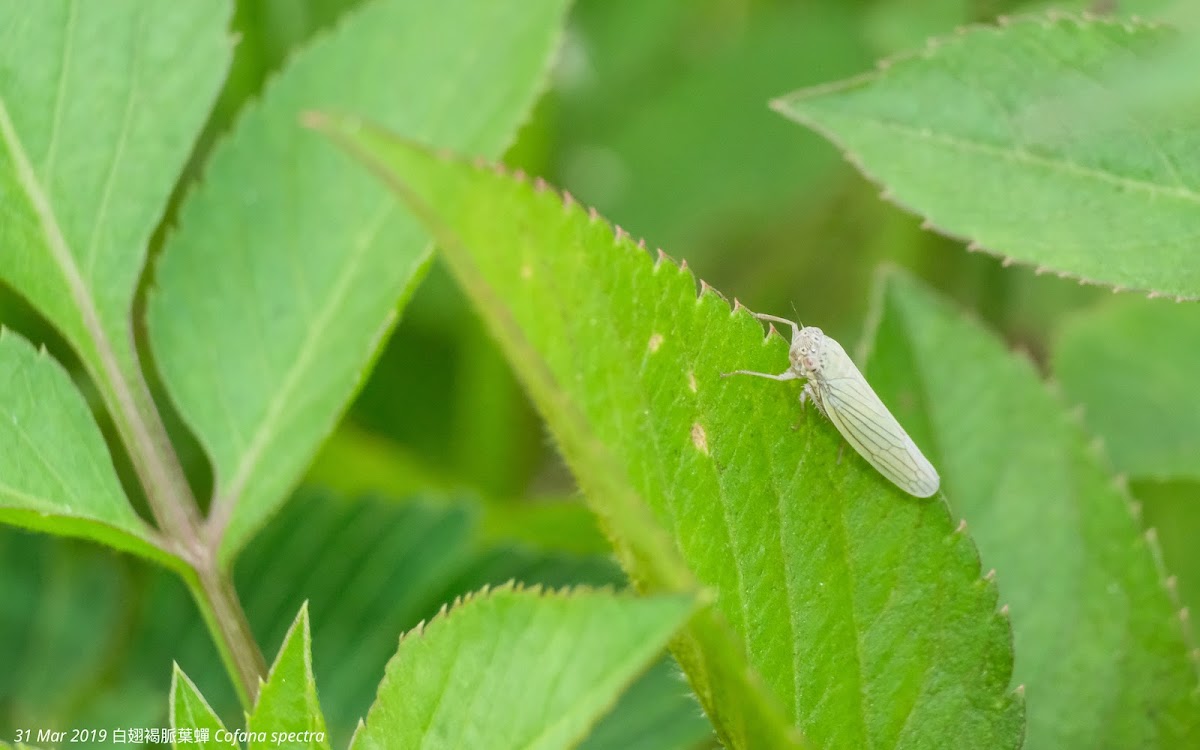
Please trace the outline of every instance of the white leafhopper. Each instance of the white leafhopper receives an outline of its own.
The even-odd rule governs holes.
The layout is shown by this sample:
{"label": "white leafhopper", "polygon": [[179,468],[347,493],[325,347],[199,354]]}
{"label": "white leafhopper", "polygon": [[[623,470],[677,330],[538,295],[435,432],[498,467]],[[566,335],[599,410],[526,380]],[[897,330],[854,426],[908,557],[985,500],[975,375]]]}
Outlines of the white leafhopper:
{"label": "white leafhopper", "polygon": [[801,404],[810,399],[864,459],[885,477],[909,494],[918,497],[929,497],[937,492],[940,482],[938,473],[876,394],[842,346],[815,326],[802,327],[789,320],[765,314],[754,314],[757,319],[785,324],[791,327],[793,332],[789,351],[790,367],[778,375],[742,370],[724,375],[745,374],[781,381],[806,379],[800,398]]}

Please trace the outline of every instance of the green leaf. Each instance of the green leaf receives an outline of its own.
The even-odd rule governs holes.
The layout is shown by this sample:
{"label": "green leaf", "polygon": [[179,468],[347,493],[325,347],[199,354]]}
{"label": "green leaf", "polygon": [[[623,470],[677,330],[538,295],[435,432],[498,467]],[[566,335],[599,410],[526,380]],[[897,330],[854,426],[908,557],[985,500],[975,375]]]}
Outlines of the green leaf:
{"label": "green leaf", "polygon": [[667,596],[644,598],[585,590],[549,592],[504,587],[472,596],[402,638],[397,654],[389,663],[375,704],[350,745],[354,750],[393,747],[463,748],[467,747],[552,749],[574,747],[635,675],[644,670],[695,608],[691,597]]}
{"label": "green leaf", "polygon": [[901,205],[926,218],[930,225],[1005,258],[1087,281],[1190,298],[1200,297],[1200,264],[1195,263],[1193,235],[1200,233],[1200,134],[1193,109],[1157,118],[1116,118],[1094,122],[1046,104],[1086,95],[1104,98],[1109,70],[1134,63],[1175,36],[1166,29],[1117,20],[1029,19],[998,28],[980,27],[929,44],[922,52],[881,65],[878,71],[845,81],[794,93],[774,103],[782,113],[826,135]]}
{"label": "green leaf", "polygon": [[[225,731],[225,727],[196,687],[178,665],[173,667],[170,695],[170,726],[176,730],[175,748],[185,747],[200,750],[237,750],[240,746],[231,740],[218,742],[217,736]],[[208,740],[198,740],[198,732],[207,733]],[[185,733],[193,738],[191,742],[182,741]],[[226,735],[221,735],[223,740]]]}
{"label": "green leaf", "polygon": [[225,30],[231,3],[206,0],[155,3],[127,0],[99,3],[48,0],[32,3],[9,1],[0,6],[0,201],[6,216],[0,224],[0,277],[28,299],[73,345],[100,389],[125,438],[144,438],[147,428],[134,413],[146,411],[131,322],[134,295],[150,237],[211,106],[227,66],[232,44]]}
{"label": "green leaf", "polygon": [[0,521],[35,530],[91,539],[178,568],[182,564],[161,547],[161,539],[132,509],[119,482],[103,438],[88,406],[64,369],[43,351],[38,351],[20,337],[0,327],[0,447]]}
{"label": "green leaf", "polygon": [[279,651],[266,682],[262,686],[255,706],[247,721],[247,729],[252,738],[262,736],[268,741],[250,740],[248,747],[252,750],[256,748],[329,748],[324,718],[319,704],[312,666],[312,646],[307,603],[302,606]]}
{"label": "green leaf", "polygon": [[246,112],[229,138],[214,152],[203,183],[181,209],[179,231],[168,240],[148,308],[150,339],[169,394],[212,458],[216,474],[210,533],[224,535],[221,552],[225,564],[284,499],[358,387],[378,346],[426,268],[430,252],[424,234],[376,183],[349,170],[329,146],[297,125],[300,112],[315,106],[367,112],[401,131],[438,140],[441,144],[496,155],[504,149],[542,84],[544,70],[559,34],[565,0],[537,0],[503,7],[481,0],[415,3],[404,0],[378,0],[347,16],[338,27],[302,51]]}
{"label": "green leaf", "polygon": [[433,231],[458,277],[489,324],[548,421],[633,581],[645,591],[684,590],[698,583],[717,592],[717,604],[697,615],[672,647],[723,741],[731,747],[777,747],[796,741],[786,726],[794,721],[819,746],[1013,746],[1020,739],[1021,705],[1008,689],[1011,660],[1009,624],[995,612],[995,588],[979,578],[978,556],[966,535],[956,533],[943,504],[908,498],[848,450],[832,426],[813,412],[801,416],[795,388],[757,380],[722,380],[718,374],[738,368],[778,372],[787,360],[787,344],[779,337],[762,338],[762,327],[743,310],[735,314],[710,288],[698,295],[691,272],[649,255],[568,200],[491,170],[433,157],[429,152],[355,123],[318,120],[318,124],[385,177]]}
{"label": "green leaf", "polygon": [[1180,748],[1200,744],[1200,695],[1197,671],[1189,656],[1177,603],[1169,596],[1154,540],[1142,534],[1128,498],[1088,446],[1091,439],[1070,415],[1068,406],[1041,382],[1032,363],[1007,351],[1003,343],[906,275],[886,274],[877,310],[881,317],[867,373],[883,398],[899,405],[898,417],[926,440],[942,473],[943,488],[972,529],[986,567],[992,567],[1012,617],[1017,660],[1015,678],[1026,687],[1029,708],[1027,748]]}
{"label": "green leaf", "polygon": [[[305,490],[286,507],[238,561],[236,581],[257,641],[273,653],[286,638],[299,608],[310,599],[313,665],[332,746],[344,748],[356,724],[372,704],[387,661],[395,654],[398,635],[434,615],[443,604],[478,588],[513,581],[557,587],[622,585],[623,577],[609,557],[562,555],[488,540],[480,522],[487,516],[475,504],[425,497],[401,503],[369,498],[350,500]],[[190,594],[175,576],[145,568],[95,545],[66,543],[12,529],[0,529],[0,639],[12,656],[0,672],[0,737],[13,727],[165,726],[173,661],[186,671],[227,726],[244,726],[240,705]],[[691,750],[712,732],[669,657],[637,681],[595,730],[602,738],[625,738],[629,732],[656,750]]]}
{"label": "green leaf", "polygon": [[1200,371],[1200,348],[1195,345],[1200,327],[1200,306],[1175,304],[1162,300],[1147,300],[1126,295],[1108,300],[1068,319],[1061,328],[1053,351],[1053,368],[1068,401],[1084,406],[1084,421],[1091,430],[1105,439],[1107,450],[1118,469],[1133,476],[1160,479],[1200,477],[1200,391],[1196,386],[1196,373]]}

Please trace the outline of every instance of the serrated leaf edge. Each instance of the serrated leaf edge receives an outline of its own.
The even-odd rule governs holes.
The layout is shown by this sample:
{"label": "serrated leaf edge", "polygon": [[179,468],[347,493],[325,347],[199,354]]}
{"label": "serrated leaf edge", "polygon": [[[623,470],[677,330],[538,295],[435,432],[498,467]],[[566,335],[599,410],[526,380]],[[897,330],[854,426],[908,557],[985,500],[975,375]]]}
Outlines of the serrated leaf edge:
{"label": "serrated leaf edge", "polygon": [[[1114,309],[1114,298],[1105,298],[1083,308],[1069,311],[1063,314],[1051,332],[1049,347],[1049,367],[1052,373],[1046,382],[1059,391],[1065,401],[1065,391],[1053,375],[1066,332],[1079,321],[1083,321],[1095,314]],[[1133,474],[1135,478],[1159,482],[1188,481],[1200,481],[1200,474],[1196,475],[1163,472],[1156,470],[1139,470]],[[1076,403],[1071,407],[1087,434],[1095,434],[1087,423],[1087,406],[1082,403]],[[1117,472],[1128,492],[1128,471]],[[1105,455],[1111,473],[1118,471],[1110,456]],[[1138,522],[1141,524],[1140,503],[1134,498],[1133,503],[1138,509]],[[1175,299],[1176,303],[1190,303],[1190,301]],[[1152,299],[1163,296],[1152,294],[1146,295]],[[1200,659],[1200,648],[1196,656]]]}
{"label": "serrated leaf edge", "polygon": [[1172,299],[1177,303],[1200,300],[1200,296],[1182,295],[1143,287],[1131,288],[1022,260],[985,246],[968,236],[952,232],[928,219],[921,211],[899,199],[881,178],[866,166],[858,153],[846,146],[842,139],[825,127],[803,114],[787,111],[789,101],[845,91],[872,83],[887,75],[894,65],[930,59],[940,47],[976,33],[995,33],[1007,28],[1022,25],[1037,25],[1047,29],[1072,23],[1079,28],[1096,25],[1120,28],[1130,32],[1172,28],[1166,23],[1138,18],[1118,18],[1085,12],[1075,14],[1052,10],[1041,15],[999,16],[994,25],[979,23],[960,26],[948,35],[930,37],[922,48],[903,52],[877,61],[875,70],[844,79],[799,89],[771,100],[768,106],[785,118],[796,122],[819,134],[837,148],[847,162],[879,189],[879,197],[908,214],[921,219],[920,228],[962,243],[968,252],[982,253],[998,259],[1005,268],[1015,265],[1033,269],[1035,275],[1052,274],[1060,278],[1075,281],[1080,285],[1106,288],[1114,292],[1137,292],[1147,297]]}
{"label": "serrated leaf edge", "polygon": [[[654,273],[666,266],[686,275],[692,282],[697,305],[708,295],[713,295],[728,306],[726,298],[705,282],[697,293],[695,276],[685,263],[677,264],[660,249],[651,258],[642,239],[635,244],[623,230],[621,235],[592,207],[584,208],[569,192],[556,189],[540,177],[531,178],[519,169],[512,170],[484,156],[466,157],[448,148],[427,145],[382,129],[356,116],[310,111],[301,115],[304,125],[324,134],[362,162],[365,166],[406,201],[423,222],[441,225],[439,221],[430,218],[430,209],[406,184],[381,166],[374,157],[360,150],[350,137],[353,132],[368,130],[387,140],[405,145],[446,163],[458,164],[508,179],[537,195],[557,195],[564,212],[584,212],[589,223],[601,223],[610,228],[614,245],[628,252],[640,252],[651,262]],[[773,728],[787,733],[783,740],[793,747],[809,747],[799,728],[789,720],[778,698],[748,663],[743,639],[731,629],[719,611],[710,607],[697,613],[711,613],[710,629],[714,628],[734,647],[747,687],[754,688],[757,710],[773,722]],[[688,594],[700,597],[702,588],[683,559],[671,559],[657,571],[673,584],[659,593]],[[592,509],[608,537],[616,542],[616,550],[635,585],[640,583],[638,566],[629,564],[636,556],[631,540],[609,532],[607,515],[592,504]],[[666,536],[657,524],[648,520],[641,531],[652,536]],[[585,449],[598,448],[595,440],[586,429],[579,437]],[[539,372],[554,397],[559,389],[548,372]],[[637,500],[637,508],[626,508],[639,516],[647,511],[634,490],[626,488]],[[581,419],[568,404],[560,404],[571,423]],[[672,540],[664,538],[673,558],[678,557]],[[732,316],[745,307],[738,303],[729,311]],[[699,698],[701,684],[690,681]],[[706,666],[704,674],[696,676],[710,677]],[[753,320],[748,310],[743,314]],[[601,455],[608,456],[600,445]],[[443,242],[434,231],[436,241]]]}
{"label": "serrated leaf edge", "polygon": [[[1165,590],[1176,614],[1175,619],[1182,638],[1185,650],[1185,657],[1190,663],[1196,679],[1191,698],[1200,706],[1200,650],[1193,627],[1189,610],[1183,603],[1179,596],[1176,576],[1170,573],[1166,565],[1155,527],[1144,526],[1141,504],[1130,492],[1127,475],[1116,470],[1107,450],[1104,438],[1091,432],[1084,419],[1085,407],[1081,404],[1071,407],[1063,390],[1056,380],[1052,378],[1047,383],[1047,389],[1067,414],[1070,423],[1082,438],[1093,437],[1086,445],[1091,458],[1102,472],[1111,478],[1111,488],[1120,497],[1136,528],[1145,529],[1138,537],[1146,545],[1154,564],[1160,586]],[[1030,367],[1036,368],[1031,359],[1026,358]]]}
{"label": "serrated leaf edge", "polygon": [[[890,277],[901,273],[901,269],[893,263],[885,262],[880,264],[875,272],[869,297],[868,311],[863,325],[863,334],[855,347],[856,361],[864,365],[871,356],[878,331],[883,319],[887,284]],[[1008,603],[1000,604],[1000,592],[994,567],[984,572],[981,552],[973,539],[967,534],[968,524],[965,518],[961,518],[953,533],[960,534],[971,550],[978,578],[977,585],[982,585],[992,594],[993,608],[993,619],[999,619],[1005,623],[1008,636],[1008,682],[1012,683],[1015,658],[1015,636],[1012,626],[1010,610]],[[1008,692],[1020,702],[1022,727],[1025,725],[1025,684],[1018,684]],[[955,311],[961,319],[986,330],[988,329],[972,311],[956,307]],[[943,491],[936,496],[948,520],[953,520],[954,514]]]}
{"label": "serrated leaf edge", "polygon": [[[499,585],[485,584],[480,589],[457,595],[452,602],[444,603],[431,618],[422,620],[399,637],[396,653],[409,641],[418,640],[424,637],[429,630],[442,627],[454,613],[471,604],[500,596],[530,594],[532,599],[545,600],[569,600],[584,596],[606,595],[615,599],[635,601],[651,598],[684,598],[686,594],[672,593],[643,597],[627,589],[618,589],[610,584],[598,586],[586,585],[570,585],[556,588],[539,584],[527,585],[512,578]],[[372,707],[378,702],[392,678],[390,670],[386,670],[376,692]],[[347,747],[354,748],[359,736],[366,728],[366,717],[360,717]],[[690,612],[694,614],[702,603],[693,599]],[[612,708],[618,696],[614,696],[604,708]]]}
{"label": "serrated leaf edge", "polygon": [[[1084,409],[1082,405],[1070,406],[1056,380],[1043,378],[1032,356],[1026,349],[1006,346],[1008,354],[1030,372],[1052,399],[1059,405],[1068,425],[1075,428],[1085,449],[1103,474],[1110,477],[1113,490],[1120,496],[1136,527],[1142,528],[1141,504],[1129,493],[1127,477],[1123,474],[1116,472],[1106,452],[1101,436],[1093,436],[1082,419]],[[1174,576],[1166,569],[1155,529],[1149,528],[1134,539],[1147,545],[1158,573],[1159,583],[1167,592],[1174,606],[1178,625],[1181,629],[1187,658],[1196,674],[1197,683],[1193,693],[1194,700],[1200,700],[1200,649],[1191,630],[1190,614],[1179,598]],[[868,316],[869,331],[875,332],[882,319],[882,298],[887,277],[899,271],[893,264],[884,263],[876,275],[877,289],[872,291],[872,304]],[[974,311],[954,306],[959,318],[983,330],[991,330]],[[1003,615],[1008,619],[1008,606],[1004,605],[1001,609]],[[863,339],[874,341],[874,335]],[[994,577],[994,568],[987,575]]]}
{"label": "serrated leaf edge", "polygon": [[[501,163],[489,160],[485,157],[464,158],[450,149],[426,146],[384,131],[378,131],[382,136],[427,152],[443,162],[465,164],[480,172],[488,172],[509,179],[537,194],[558,195],[566,212],[584,212],[590,224],[603,224],[610,229],[614,246],[629,252],[641,253],[651,264],[654,274],[665,268],[683,274],[692,282],[696,303],[701,303],[706,296],[714,297],[726,306],[731,317],[740,316],[761,326],[751,310],[734,297],[733,304],[714,287],[696,277],[685,261],[677,261],[659,247],[651,255],[643,238],[636,241],[619,225],[609,223],[594,207],[581,205],[568,191],[558,189],[539,176],[531,178],[521,169],[511,170]],[[965,532],[966,522],[960,519],[960,524],[946,536],[951,540],[958,538],[970,546],[978,586],[982,585],[990,593],[993,603],[992,622],[1004,622],[1008,636],[1007,680],[1011,685],[1014,653],[1014,638],[1008,604],[998,606],[999,590],[993,573],[990,577],[982,574],[982,561],[978,548]],[[330,123],[339,122],[354,129],[375,127],[355,117],[330,116],[319,112],[305,114],[306,125],[336,137]],[[778,698],[758,673],[743,657],[744,677],[750,685],[757,686],[761,695],[777,702]],[[1022,728],[1025,723],[1025,686],[1020,684],[1000,695],[997,705],[1002,707],[1007,696],[1017,701]],[[764,345],[770,342],[773,334],[789,340],[768,322],[763,340]],[[807,747],[807,741],[798,728],[792,725],[791,741]],[[382,179],[407,194],[407,188],[386,175],[381,175]],[[939,495],[947,520],[951,521],[953,517],[944,495]],[[730,630],[729,636],[744,648],[742,638]],[[445,604],[434,619],[447,611]],[[411,631],[401,638],[413,635]],[[418,628],[428,624],[423,621]]]}

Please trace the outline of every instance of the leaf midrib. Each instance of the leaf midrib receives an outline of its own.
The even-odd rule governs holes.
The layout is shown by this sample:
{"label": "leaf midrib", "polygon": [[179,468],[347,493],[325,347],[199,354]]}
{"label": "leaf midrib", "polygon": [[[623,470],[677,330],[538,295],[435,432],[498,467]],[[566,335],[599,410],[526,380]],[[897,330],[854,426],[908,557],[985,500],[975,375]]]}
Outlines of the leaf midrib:
{"label": "leaf midrib", "polygon": [[0,133],[13,157],[18,178],[34,209],[46,240],[46,246],[69,291],[86,332],[91,336],[108,375],[108,359],[113,359],[94,300],[81,274],[53,210],[17,133],[4,100],[0,98]]}
{"label": "leaf midrib", "polygon": [[352,286],[351,280],[361,268],[365,252],[372,246],[395,207],[395,203],[389,196],[385,196],[367,230],[354,245],[354,252],[339,274],[324,305],[320,308],[296,357],[270,402],[263,418],[244,451],[227,488],[215,495],[209,531],[210,540],[216,541],[223,537],[235,513],[242,495],[270,442],[279,433],[279,423],[290,407],[295,390],[303,380],[302,375],[309,370],[325,331],[335,318],[334,312],[343,305]]}
{"label": "leaf midrib", "polygon": [[[1114,186],[1146,193],[1152,196],[1170,198],[1200,205],[1200,193],[1184,188],[1169,187],[1158,183],[1128,177],[1082,165],[1071,161],[1042,156],[1021,148],[1007,148],[927,128],[921,128],[890,120],[856,114],[834,112],[834,116],[848,118],[917,140],[948,146],[963,151],[980,153],[1011,163],[1043,167],[1051,171],[1092,180]],[[806,112],[784,109],[784,113],[801,121],[850,151],[846,139],[821,125],[817,117]],[[803,106],[801,102],[792,102],[784,100],[783,107]]]}
{"label": "leaf midrib", "polygon": [[[36,174],[28,154],[17,132],[4,99],[0,97],[0,135],[13,159],[17,177],[37,216],[53,266],[59,271],[72,299],[86,338],[80,341],[68,331],[63,331],[77,348],[86,367],[99,386],[119,430],[126,438],[135,466],[144,483],[149,479],[148,493],[170,485],[161,468],[148,456],[138,456],[143,449],[151,452],[154,444],[150,428],[140,410],[120,361],[106,332],[98,309],[58,221],[47,194]],[[90,342],[92,358],[85,350]]]}

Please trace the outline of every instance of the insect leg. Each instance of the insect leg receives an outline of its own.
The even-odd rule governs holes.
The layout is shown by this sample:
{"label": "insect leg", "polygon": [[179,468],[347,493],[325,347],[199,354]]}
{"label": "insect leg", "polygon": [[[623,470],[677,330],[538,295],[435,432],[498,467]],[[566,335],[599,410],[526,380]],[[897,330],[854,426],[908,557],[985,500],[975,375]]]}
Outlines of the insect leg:
{"label": "insect leg", "polygon": [[761,377],[779,381],[787,381],[797,379],[801,377],[793,371],[789,369],[783,373],[776,375],[745,370],[741,370],[725,373],[721,373],[721,377],[728,377],[732,375],[749,375]]}
{"label": "insect leg", "polygon": [[799,327],[795,322],[776,316],[765,314],[754,313],[754,317],[760,320],[779,323],[787,325],[791,327],[793,332],[793,336],[799,335]]}
{"label": "insect leg", "polygon": [[822,415],[828,418],[828,414],[826,412],[820,397],[818,393],[810,381],[805,384],[800,396],[800,400],[802,408],[809,399],[814,403]]}

